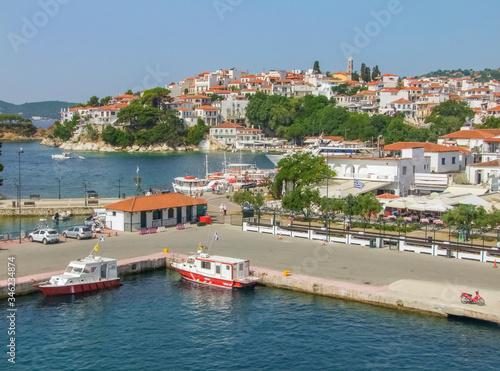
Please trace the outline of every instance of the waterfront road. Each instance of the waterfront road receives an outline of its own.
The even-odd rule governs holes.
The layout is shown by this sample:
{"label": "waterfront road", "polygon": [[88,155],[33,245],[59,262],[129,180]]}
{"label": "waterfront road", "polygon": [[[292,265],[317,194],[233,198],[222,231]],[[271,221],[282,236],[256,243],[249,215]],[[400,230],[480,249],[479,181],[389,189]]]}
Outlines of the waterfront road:
{"label": "waterfront road", "polygon": [[[121,259],[144,256],[160,252],[167,248],[174,253],[186,254],[197,250],[199,243],[211,246],[210,254],[250,259],[252,266],[280,271],[290,270],[294,273],[332,280],[348,282],[365,285],[382,286],[404,279],[426,281],[492,290],[498,290],[500,275],[500,267],[496,269],[490,263],[453,259],[393,250],[373,248],[335,243],[323,245],[321,241],[277,236],[252,232],[242,232],[241,227],[224,224],[217,224],[199,227],[195,225],[185,230],[168,229],[164,232],[148,235],[140,235],[136,232],[111,232],[111,237],[107,237],[107,233],[98,234],[98,239],[82,240],[64,239],[57,244],[44,245],[36,242],[25,242],[20,244],[16,241],[0,242],[0,265],[7,268],[7,257],[16,256],[16,273],[18,277],[41,273],[63,270],[69,261],[87,256],[97,243],[99,246],[99,254],[106,257]],[[0,269],[0,280],[7,279],[7,269]],[[213,240],[216,231],[219,239]],[[104,241],[100,241],[100,237],[104,237]]]}

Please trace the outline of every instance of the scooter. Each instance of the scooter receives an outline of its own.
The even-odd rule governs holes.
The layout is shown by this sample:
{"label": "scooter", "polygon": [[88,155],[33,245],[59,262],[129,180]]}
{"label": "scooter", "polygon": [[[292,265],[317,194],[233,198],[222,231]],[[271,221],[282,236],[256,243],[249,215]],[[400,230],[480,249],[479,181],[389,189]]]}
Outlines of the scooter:
{"label": "scooter", "polygon": [[461,302],[465,304],[471,303],[472,304],[476,304],[480,306],[484,306],[485,304],[485,302],[483,298],[479,295],[479,291],[476,291],[476,294],[473,298],[472,294],[464,293],[461,294]]}

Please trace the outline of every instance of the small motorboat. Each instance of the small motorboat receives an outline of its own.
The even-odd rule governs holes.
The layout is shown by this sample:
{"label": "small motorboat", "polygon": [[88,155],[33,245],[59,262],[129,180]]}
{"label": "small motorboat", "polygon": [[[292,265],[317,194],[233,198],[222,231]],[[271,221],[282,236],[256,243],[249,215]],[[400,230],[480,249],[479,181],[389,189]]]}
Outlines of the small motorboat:
{"label": "small motorboat", "polygon": [[56,222],[63,221],[69,219],[71,215],[71,211],[67,210],[68,211],[62,211],[61,213],[57,212],[55,213],[53,217],[53,221]]}
{"label": "small motorboat", "polygon": [[241,288],[255,285],[261,278],[251,276],[249,260],[225,257],[213,255],[209,255],[206,247],[202,247],[200,242],[198,253],[189,257],[184,261],[175,261],[171,263],[171,266],[180,273],[182,277],[190,281],[205,284],[227,288]]}
{"label": "small motorboat", "polygon": [[117,260],[95,256],[95,252],[99,250],[97,244],[87,258],[71,261],[63,274],[52,276],[50,280],[34,286],[39,289],[46,295],[72,294],[109,288],[120,286],[120,280],[117,273]]}
{"label": "small motorboat", "polygon": [[71,157],[70,153],[68,152],[63,152],[60,154],[54,154],[52,155],[52,159],[70,159]]}

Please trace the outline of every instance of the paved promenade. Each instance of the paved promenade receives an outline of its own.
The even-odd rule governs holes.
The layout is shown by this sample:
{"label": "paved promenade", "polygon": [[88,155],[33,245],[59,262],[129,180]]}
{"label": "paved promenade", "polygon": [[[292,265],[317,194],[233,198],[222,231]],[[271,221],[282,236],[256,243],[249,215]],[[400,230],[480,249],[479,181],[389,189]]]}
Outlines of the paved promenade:
{"label": "paved promenade", "polygon": [[[241,227],[220,224],[179,230],[170,227],[165,232],[142,236],[132,232],[118,232],[118,236],[103,234],[104,242],[98,239],[84,240],[70,240],[53,245],[45,245],[38,243],[0,243],[0,266],[7,267],[7,257],[16,256],[16,277],[63,270],[69,261],[87,256],[98,242],[101,256],[123,259],[146,256],[161,252],[167,247],[171,253],[189,254],[196,251],[199,243],[211,246],[210,253],[219,255],[250,259],[251,266],[260,272],[281,276],[284,269],[293,272],[289,278],[317,284],[329,284],[340,290],[355,290],[368,293],[384,292],[385,297],[400,299],[405,301],[418,300],[431,305],[447,305],[460,311],[464,309],[482,311],[500,320],[500,268],[494,269],[492,264],[445,258],[399,251],[333,243],[323,244],[318,241],[284,237],[280,240],[278,236],[241,231]],[[459,297],[461,291],[471,292],[478,289],[488,305],[482,308],[472,305],[460,304]],[[7,279],[7,269],[1,269],[0,280]],[[216,242],[212,239],[216,231],[219,238]]]}

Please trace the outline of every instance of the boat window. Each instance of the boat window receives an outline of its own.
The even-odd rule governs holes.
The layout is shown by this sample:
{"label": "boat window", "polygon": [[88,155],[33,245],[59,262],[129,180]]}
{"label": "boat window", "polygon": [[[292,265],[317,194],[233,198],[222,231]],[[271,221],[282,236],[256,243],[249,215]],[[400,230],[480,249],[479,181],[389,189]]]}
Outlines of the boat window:
{"label": "boat window", "polygon": [[194,263],[194,259],[192,258],[188,258],[187,261],[188,264],[193,264]]}
{"label": "boat window", "polygon": [[83,268],[75,267],[74,267],[71,273],[74,274],[81,274],[83,270]]}
{"label": "boat window", "polygon": [[243,263],[239,263],[239,268],[238,268],[240,271],[243,270]]}
{"label": "boat window", "polygon": [[71,273],[74,267],[70,265],[66,268],[65,272],[67,273]]}
{"label": "boat window", "polygon": [[83,272],[86,273],[94,273],[96,269],[96,267],[85,267]]}
{"label": "boat window", "polygon": [[230,270],[231,268],[231,266],[230,265],[226,265],[226,270]]}
{"label": "boat window", "polygon": [[219,274],[221,273],[220,265],[216,265],[216,273]]}
{"label": "boat window", "polygon": [[201,262],[201,268],[204,269],[210,269],[211,267],[211,266],[210,262],[202,261]]}

